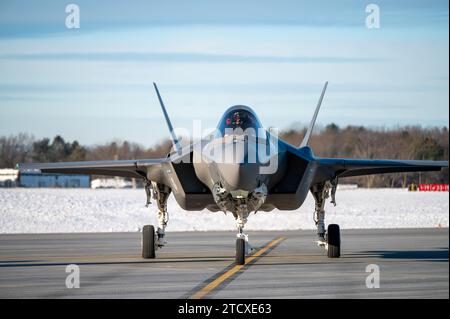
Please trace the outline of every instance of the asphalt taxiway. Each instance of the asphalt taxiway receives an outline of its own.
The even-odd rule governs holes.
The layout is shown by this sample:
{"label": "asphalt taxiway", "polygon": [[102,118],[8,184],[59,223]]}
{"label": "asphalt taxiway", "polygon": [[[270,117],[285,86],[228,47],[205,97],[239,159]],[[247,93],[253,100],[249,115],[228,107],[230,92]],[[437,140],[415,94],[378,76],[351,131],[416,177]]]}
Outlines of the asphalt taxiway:
{"label": "asphalt taxiway", "polygon": [[[374,230],[342,230],[342,258],[329,259],[323,250],[316,246],[314,231],[249,232],[251,243],[258,249],[245,266],[235,266],[234,261],[234,232],[183,232],[167,234],[168,245],[157,253],[157,259],[145,260],[140,257],[140,233],[34,234],[23,234],[0,235],[0,298],[320,298],[449,298],[449,262],[448,257],[449,229],[378,229]],[[80,272],[80,288],[67,289],[66,284],[66,267],[69,263],[78,265]],[[373,265],[379,269],[379,288],[367,288],[366,281],[375,269]]]}

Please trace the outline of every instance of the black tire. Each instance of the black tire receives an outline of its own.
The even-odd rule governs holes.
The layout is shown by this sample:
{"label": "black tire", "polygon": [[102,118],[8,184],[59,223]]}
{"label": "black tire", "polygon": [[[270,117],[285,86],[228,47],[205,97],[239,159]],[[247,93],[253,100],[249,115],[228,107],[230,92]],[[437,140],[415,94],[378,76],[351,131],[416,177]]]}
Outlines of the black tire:
{"label": "black tire", "polygon": [[327,254],[329,258],[336,258],[340,257],[340,248],[341,244],[340,235],[340,230],[339,225],[335,224],[331,224],[328,226],[327,235],[327,241],[328,247]]}
{"label": "black tire", "polygon": [[150,225],[145,225],[142,230],[142,257],[146,259],[155,258],[155,231],[154,226]]}
{"label": "black tire", "polygon": [[240,238],[239,237],[236,241],[236,260],[235,260],[237,265],[244,265],[245,263],[245,240]]}

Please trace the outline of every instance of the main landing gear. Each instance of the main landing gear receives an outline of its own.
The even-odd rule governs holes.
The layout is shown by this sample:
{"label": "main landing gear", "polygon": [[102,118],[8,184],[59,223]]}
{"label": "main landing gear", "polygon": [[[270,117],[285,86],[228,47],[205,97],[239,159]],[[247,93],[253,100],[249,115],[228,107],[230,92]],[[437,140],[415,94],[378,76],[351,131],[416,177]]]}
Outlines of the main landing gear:
{"label": "main landing gear", "polygon": [[148,182],[145,187],[147,198],[146,206],[150,205],[150,197],[153,191],[153,197],[156,201],[158,206],[158,212],[157,216],[158,224],[156,231],[154,226],[150,225],[145,225],[142,230],[142,257],[147,259],[151,258],[155,258],[157,249],[161,249],[167,243],[165,239],[165,229],[169,220],[169,215],[167,211],[167,201],[171,191],[170,188],[164,185],[151,182],[153,183]]}
{"label": "main landing gear", "polygon": [[315,207],[314,220],[317,227],[317,234],[318,238],[317,242],[318,246],[325,249],[329,258],[336,258],[340,257],[341,242],[340,237],[340,227],[336,224],[329,224],[326,232],[325,229],[325,212],[324,208],[325,204],[325,200],[329,197],[329,192],[331,188],[331,202],[336,206],[335,198],[335,194],[337,186],[337,179],[325,182],[314,186],[311,191],[315,200]]}

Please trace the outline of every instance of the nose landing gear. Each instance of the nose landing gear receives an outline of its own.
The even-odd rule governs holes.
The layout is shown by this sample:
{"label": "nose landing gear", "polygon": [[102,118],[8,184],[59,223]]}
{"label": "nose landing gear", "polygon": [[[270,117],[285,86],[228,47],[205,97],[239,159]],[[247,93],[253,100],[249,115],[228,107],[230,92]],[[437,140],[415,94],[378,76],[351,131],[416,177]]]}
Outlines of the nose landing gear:
{"label": "nose landing gear", "polygon": [[248,235],[244,234],[243,231],[245,224],[246,224],[249,213],[247,206],[248,205],[242,204],[238,206],[237,211],[233,213],[236,220],[236,225],[238,232],[236,242],[236,264],[241,265],[245,265],[245,256],[250,254],[254,251],[253,247],[249,244]]}

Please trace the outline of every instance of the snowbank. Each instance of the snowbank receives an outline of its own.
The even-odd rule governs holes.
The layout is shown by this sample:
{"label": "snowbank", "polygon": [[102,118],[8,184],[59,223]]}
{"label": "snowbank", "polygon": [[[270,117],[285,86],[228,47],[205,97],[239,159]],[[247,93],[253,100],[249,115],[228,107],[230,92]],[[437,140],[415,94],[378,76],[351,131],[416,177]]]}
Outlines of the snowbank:
{"label": "snowbank", "polygon": [[[156,222],[156,205],[145,208],[145,193],[143,189],[28,189],[15,188],[11,189],[0,189],[0,233],[42,233],[65,232],[104,232],[139,231],[142,225]],[[449,227],[449,192],[408,192],[402,189],[350,189],[337,191],[337,207],[327,202],[326,209],[326,223],[338,223],[343,228],[405,228],[428,227]],[[180,209],[171,195],[168,205],[170,216],[168,231],[181,231],[234,230],[234,220],[231,214],[213,213],[208,211],[190,212]],[[296,211],[273,211],[268,213],[262,212],[250,215],[246,230],[257,230],[314,229],[313,216],[314,202],[310,194],[303,206]]]}

